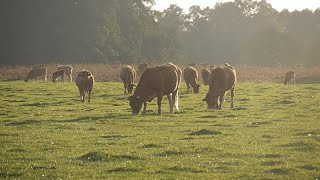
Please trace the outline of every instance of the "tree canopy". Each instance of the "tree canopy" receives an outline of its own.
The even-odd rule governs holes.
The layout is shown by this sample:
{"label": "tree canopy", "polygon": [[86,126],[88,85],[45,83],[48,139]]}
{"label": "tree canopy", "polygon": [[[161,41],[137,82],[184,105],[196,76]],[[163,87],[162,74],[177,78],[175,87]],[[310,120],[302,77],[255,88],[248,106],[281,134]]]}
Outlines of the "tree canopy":
{"label": "tree canopy", "polygon": [[153,10],[154,0],[89,0],[73,0],[69,1],[61,0],[33,0],[29,1],[11,0],[2,0],[0,4],[1,33],[0,52],[1,64],[69,63],[111,63],[118,61],[125,63],[154,62],[159,63],[170,61],[181,63],[222,63],[266,65],[275,62],[286,64],[302,64],[311,65],[320,63],[320,9],[313,11],[307,9],[291,12],[286,9],[279,12],[264,0],[259,1],[251,0],[236,0],[232,2],[218,3],[212,8],[207,7],[191,6],[187,14],[178,5],[171,5],[162,12]]}

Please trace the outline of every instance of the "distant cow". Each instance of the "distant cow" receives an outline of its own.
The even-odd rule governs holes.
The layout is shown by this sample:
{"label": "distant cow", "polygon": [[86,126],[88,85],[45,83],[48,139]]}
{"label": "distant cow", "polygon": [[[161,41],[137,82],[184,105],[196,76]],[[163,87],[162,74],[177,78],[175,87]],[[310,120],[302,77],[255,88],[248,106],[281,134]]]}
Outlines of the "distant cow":
{"label": "distant cow", "polygon": [[83,71],[77,72],[76,83],[76,84],[78,87],[80,95],[81,101],[82,102],[86,101],[85,100],[85,93],[89,94],[88,95],[88,103],[90,103],[91,93],[93,88],[94,82],[94,78],[92,74],[88,71],[84,70]]}
{"label": "distant cow", "polygon": [[192,86],[194,93],[198,93],[201,86],[197,83],[198,75],[198,73],[197,71],[194,67],[190,66],[189,66],[184,69],[184,79],[186,83],[187,88],[187,92],[190,93],[191,90],[190,89]]}
{"label": "distant cow", "polygon": [[205,68],[201,70],[202,80],[203,78],[203,83],[204,85],[208,85],[208,81],[210,73],[210,71],[206,68]]}
{"label": "distant cow", "polygon": [[59,70],[63,69],[65,73],[65,77],[66,75],[70,80],[71,83],[72,81],[72,70],[73,70],[72,66],[68,65],[62,65],[58,67],[58,71]]}
{"label": "distant cow", "polygon": [[285,74],[285,78],[283,83],[286,85],[295,84],[295,72],[293,71],[289,71]]}
{"label": "distant cow", "polygon": [[35,68],[31,69],[24,80],[26,82],[27,82],[31,79],[35,79],[36,81],[36,78],[42,76],[44,77],[44,81],[48,80],[47,79],[47,68],[43,67],[37,67],[39,68]]}
{"label": "distant cow", "polygon": [[146,63],[142,63],[138,65],[138,76],[141,76],[144,71],[148,66],[148,64]]}
{"label": "distant cow", "polygon": [[122,67],[120,75],[120,79],[121,79],[124,85],[124,93],[132,93],[133,88],[134,86],[133,82],[136,77],[136,72],[133,67],[129,66],[124,66],[126,67]]}
{"label": "distant cow", "polygon": [[[223,104],[226,92],[229,90],[231,91],[231,108],[235,107],[234,106],[234,97],[235,85],[237,81],[235,69],[231,66],[227,66],[219,66],[211,70],[211,72],[209,78],[209,88],[208,92],[203,100],[207,102],[208,108],[208,109],[217,108],[222,109],[222,104]],[[220,105],[218,105],[218,97],[220,101]]]}
{"label": "distant cow", "polygon": [[132,111],[132,115],[137,115],[141,109],[143,103],[144,107],[142,114],[146,114],[147,103],[152,101],[157,96],[158,111],[158,115],[162,114],[161,106],[162,96],[167,95],[169,101],[170,109],[170,113],[174,113],[174,107],[175,105],[178,111],[178,90],[181,80],[181,69],[177,66],[171,63],[167,63],[165,64],[146,68],[141,77],[139,82],[133,95],[128,98]]}
{"label": "distant cow", "polygon": [[64,75],[65,73],[63,69],[62,69],[55,71],[52,75],[52,82],[56,82],[58,78],[61,78],[62,82],[64,82]]}

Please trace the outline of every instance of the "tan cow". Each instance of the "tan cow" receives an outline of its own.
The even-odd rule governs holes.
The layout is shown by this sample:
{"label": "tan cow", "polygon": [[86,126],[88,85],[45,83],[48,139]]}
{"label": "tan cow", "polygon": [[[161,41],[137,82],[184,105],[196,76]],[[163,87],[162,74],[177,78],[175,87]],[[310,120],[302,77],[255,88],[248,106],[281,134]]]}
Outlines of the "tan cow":
{"label": "tan cow", "polygon": [[193,89],[194,93],[199,93],[199,90],[201,86],[197,83],[198,77],[198,73],[197,71],[194,67],[190,66],[189,66],[184,69],[184,79],[186,83],[187,88],[187,92],[190,93],[191,91],[191,86]]}
{"label": "tan cow", "polygon": [[168,98],[170,107],[170,113],[174,113],[174,105],[178,110],[178,90],[180,85],[181,79],[181,69],[177,66],[171,63],[167,63],[165,64],[146,68],[142,75],[134,93],[132,96],[128,97],[132,111],[132,115],[136,115],[140,112],[143,103],[144,107],[142,114],[146,114],[147,103],[152,101],[157,96],[158,111],[158,115],[162,115],[161,104],[162,98],[165,94]]}
{"label": "tan cow", "polygon": [[90,103],[91,93],[93,88],[94,82],[94,78],[92,74],[88,71],[85,70],[78,72],[77,71],[76,84],[78,87],[80,95],[81,102],[84,102],[85,100],[85,93],[89,94],[88,95],[88,103]]}
{"label": "tan cow", "polygon": [[[237,81],[235,69],[231,66],[229,65],[227,66],[219,66],[211,70],[211,72],[209,78],[209,88],[208,92],[203,100],[207,102],[208,108],[208,109],[217,108],[222,109],[222,105],[227,91],[230,90],[231,92],[231,108],[235,107],[234,106],[234,101],[235,85]],[[220,106],[218,103],[218,97],[220,101]]]}
{"label": "tan cow", "polygon": [[210,73],[210,71],[206,68],[205,68],[201,70],[202,80],[203,78],[203,83],[204,85],[208,85],[208,81]]}
{"label": "tan cow", "polygon": [[148,66],[148,64],[146,63],[142,63],[138,65],[138,76],[141,76],[144,71]]}
{"label": "tan cow", "polygon": [[122,81],[124,85],[124,93],[132,93],[133,88],[135,85],[133,84],[134,80],[136,77],[136,72],[133,67],[126,65],[128,66],[122,67],[120,74],[120,78]]}
{"label": "tan cow", "polygon": [[293,71],[289,71],[285,74],[285,78],[283,83],[286,85],[295,84],[295,72]]}
{"label": "tan cow", "polygon": [[24,80],[26,82],[27,82],[31,79],[35,79],[36,81],[36,78],[42,76],[44,77],[44,81],[48,80],[47,79],[47,68],[43,67],[37,67],[39,68],[35,68],[31,69]]}
{"label": "tan cow", "polygon": [[62,69],[55,71],[52,75],[52,82],[56,82],[59,77],[61,78],[62,82],[64,82],[64,73],[65,75],[64,69]]}
{"label": "tan cow", "polygon": [[62,65],[58,67],[58,71],[59,70],[63,69],[65,73],[65,77],[66,75],[70,80],[71,83],[72,81],[72,70],[73,70],[72,66],[68,65]]}

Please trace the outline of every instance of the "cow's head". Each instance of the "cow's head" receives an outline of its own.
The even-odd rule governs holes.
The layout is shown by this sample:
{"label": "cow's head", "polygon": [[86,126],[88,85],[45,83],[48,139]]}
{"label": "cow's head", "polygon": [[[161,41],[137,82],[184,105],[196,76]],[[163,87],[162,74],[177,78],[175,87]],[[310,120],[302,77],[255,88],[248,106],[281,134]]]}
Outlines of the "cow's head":
{"label": "cow's head", "polygon": [[201,85],[197,84],[194,86],[193,85],[193,89],[194,93],[199,93],[199,92]]}
{"label": "cow's head", "polygon": [[137,86],[135,85],[131,83],[132,84],[128,84],[127,89],[128,89],[128,93],[132,93],[134,86]]}
{"label": "cow's head", "polygon": [[218,97],[216,96],[212,96],[208,94],[210,93],[207,93],[206,96],[202,101],[205,101],[207,103],[208,107],[208,109],[213,109],[215,106],[217,109],[218,101]]}
{"label": "cow's head", "polygon": [[131,96],[126,99],[129,100],[129,104],[131,107],[132,111],[132,115],[138,115],[139,111],[140,112],[143,102],[143,101],[140,96],[134,97],[136,96]]}

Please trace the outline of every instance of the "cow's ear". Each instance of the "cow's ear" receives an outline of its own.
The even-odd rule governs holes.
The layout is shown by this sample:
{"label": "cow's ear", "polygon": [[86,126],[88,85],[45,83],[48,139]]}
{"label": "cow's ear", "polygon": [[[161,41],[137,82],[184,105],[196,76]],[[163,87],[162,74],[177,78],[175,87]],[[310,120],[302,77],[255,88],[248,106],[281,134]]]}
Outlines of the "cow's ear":
{"label": "cow's ear", "polygon": [[202,101],[206,101],[206,96],[203,100],[202,98]]}

